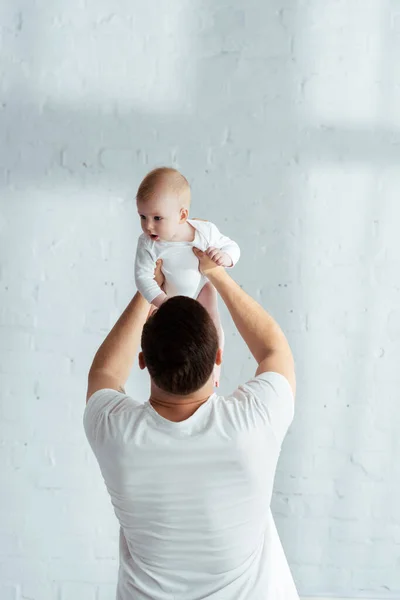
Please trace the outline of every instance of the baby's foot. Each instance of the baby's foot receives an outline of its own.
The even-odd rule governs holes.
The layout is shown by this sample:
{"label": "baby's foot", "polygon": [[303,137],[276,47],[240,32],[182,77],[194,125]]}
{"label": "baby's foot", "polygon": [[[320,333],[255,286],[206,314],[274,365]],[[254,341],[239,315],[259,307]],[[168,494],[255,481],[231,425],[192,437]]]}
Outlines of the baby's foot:
{"label": "baby's foot", "polygon": [[221,374],[221,365],[214,365],[213,378],[214,376],[214,387],[219,387],[220,378]]}

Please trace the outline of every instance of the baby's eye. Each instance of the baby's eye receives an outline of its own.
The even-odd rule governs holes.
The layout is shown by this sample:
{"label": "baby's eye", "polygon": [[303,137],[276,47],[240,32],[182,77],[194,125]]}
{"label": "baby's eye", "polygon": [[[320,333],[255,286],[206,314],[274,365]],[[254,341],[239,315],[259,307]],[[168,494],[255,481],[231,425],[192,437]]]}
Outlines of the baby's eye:
{"label": "baby's eye", "polygon": [[140,215],[141,220],[145,220],[145,216],[144,215]]}
{"label": "baby's eye", "polygon": [[154,217],[154,219],[158,221],[162,220],[162,218],[158,216]]}

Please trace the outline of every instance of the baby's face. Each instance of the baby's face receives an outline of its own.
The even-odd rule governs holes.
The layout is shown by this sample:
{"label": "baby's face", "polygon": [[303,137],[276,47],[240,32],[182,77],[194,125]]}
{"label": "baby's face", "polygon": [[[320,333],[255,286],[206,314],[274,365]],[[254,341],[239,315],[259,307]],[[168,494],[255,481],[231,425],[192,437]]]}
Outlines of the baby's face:
{"label": "baby's face", "polygon": [[138,202],[137,207],[143,232],[155,241],[173,241],[177,233],[181,220],[181,216],[178,202],[176,196],[173,192],[164,192],[156,195],[151,199],[144,202]]}

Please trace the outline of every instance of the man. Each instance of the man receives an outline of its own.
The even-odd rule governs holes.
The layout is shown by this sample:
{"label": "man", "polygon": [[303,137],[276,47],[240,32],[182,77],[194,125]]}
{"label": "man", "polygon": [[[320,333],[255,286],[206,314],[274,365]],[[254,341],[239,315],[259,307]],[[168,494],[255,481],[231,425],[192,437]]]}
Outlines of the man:
{"label": "man", "polygon": [[[86,434],[99,463],[120,527],[120,561],[117,600],[294,600],[298,597],[270,510],[274,476],[282,442],[293,417],[296,382],[293,357],[285,336],[273,318],[235,282],[221,266],[217,265],[205,254],[194,248],[201,271],[214,286],[226,305],[238,330],[258,364],[255,377],[224,398],[213,392],[213,366],[222,362],[217,333],[208,312],[195,300],[184,297],[170,298],[147,320],[150,305],[138,292],[98,350],[89,373],[87,399],[84,421]],[[140,339],[139,366],[148,368],[151,379],[151,398],[143,404],[125,394],[124,387],[136,355]]]}

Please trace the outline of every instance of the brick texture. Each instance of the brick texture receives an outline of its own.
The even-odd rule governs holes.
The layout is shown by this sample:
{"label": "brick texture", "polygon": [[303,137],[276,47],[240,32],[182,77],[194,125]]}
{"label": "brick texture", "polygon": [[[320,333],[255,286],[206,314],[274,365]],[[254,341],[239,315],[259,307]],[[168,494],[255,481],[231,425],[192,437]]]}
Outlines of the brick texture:
{"label": "brick texture", "polygon": [[[399,206],[400,174],[400,11],[396,1],[364,0],[239,1],[81,2],[15,0],[1,6],[2,68],[0,82],[0,454],[0,600],[107,600],[113,598],[117,573],[117,523],[82,428],[87,371],[97,347],[134,292],[133,257],[140,229],[133,200],[138,183],[149,169],[162,164],[178,166],[191,182],[193,191],[192,216],[210,219],[241,245],[242,259],[231,275],[276,316],[290,339],[297,362],[298,390],[296,419],[282,449],[272,505],[282,540],[301,595],[399,598],[400,582],[399,352],[400,315]],[[222,307],[227,344],[221,390],[225,393],[254,373],[254,365]],[[127,391],[146,400],[148,377],[135,366]]]}

